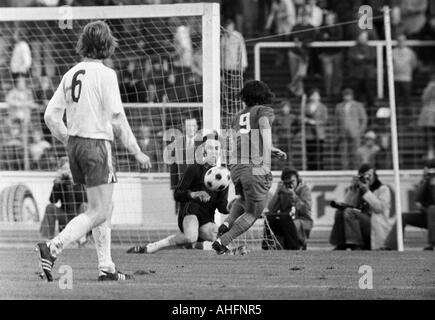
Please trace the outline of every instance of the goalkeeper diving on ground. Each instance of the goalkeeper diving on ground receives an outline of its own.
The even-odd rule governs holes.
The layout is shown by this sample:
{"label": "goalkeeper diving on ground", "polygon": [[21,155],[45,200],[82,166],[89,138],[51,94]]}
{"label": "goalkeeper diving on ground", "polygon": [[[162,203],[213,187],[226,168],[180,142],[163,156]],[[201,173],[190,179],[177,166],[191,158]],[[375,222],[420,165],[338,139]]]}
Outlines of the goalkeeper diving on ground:
{"label": "goalkeeper diving on ground", "polygon": [[128,249],[127,253],[153,253],[159,250],[167,247],[180,246],[208,250],[212,250],[212,242],[216,240],[218,227],[215,223],[214,217],[216,209],[222,214],[228,214],[228,187],[221,191],[212,191],[206,188],[204,181],[204,177],[208,170],[216,165],[221,154],[221,144],[217,133],[213,133],[204,136],[202,145],[204,149],[204,158],[202,162],[197,161],[193,164],[188,166],[180,182],[174,192],[174,198],[181,203],[180,209],[178,213],[178,224],[180,231],[163,239],[156,242],[150,243],[144,246],[138,245]]}

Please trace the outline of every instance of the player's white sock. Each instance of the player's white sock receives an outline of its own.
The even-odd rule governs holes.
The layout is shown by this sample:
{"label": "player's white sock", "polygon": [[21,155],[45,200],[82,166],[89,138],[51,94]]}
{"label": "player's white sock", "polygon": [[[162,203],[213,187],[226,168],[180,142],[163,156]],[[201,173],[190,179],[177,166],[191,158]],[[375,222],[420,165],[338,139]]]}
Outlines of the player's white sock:
{"label": "player's white sock", "polygon": [[177,245],[176,239],[176,235],[171,235],[169,236],[156,242],[148,244],[147,247],[147,252],[149,253],[153,253],[163,248],[171,246]]}
{"label": "player's white sock", "polygon": [[195,243],[194,247],[195,249],[208,250],[213,250],[212,246],[212,242],[208,241],[202,241],[204,242],[199,242]]}
{"label": "player's white sock", "polygon": [[102,271],[111,273],[115,273],[115,265],[112,260],[111,255],[111,230],[107,221],[98,226],[92,229],[92,233],[98,258],[98,268],[101,276]]}
{"label": "player's white sock", "polygon": [[78,216],[71,220],[63,230],[54,238],[48,242],[48,247],[50,248],[51,254],[55,257],[62,252],[62,250],[66,247],[71,243],[79,239],[87,233],[92,227],[92,223],[89,217],[85,214],[79,214]]}

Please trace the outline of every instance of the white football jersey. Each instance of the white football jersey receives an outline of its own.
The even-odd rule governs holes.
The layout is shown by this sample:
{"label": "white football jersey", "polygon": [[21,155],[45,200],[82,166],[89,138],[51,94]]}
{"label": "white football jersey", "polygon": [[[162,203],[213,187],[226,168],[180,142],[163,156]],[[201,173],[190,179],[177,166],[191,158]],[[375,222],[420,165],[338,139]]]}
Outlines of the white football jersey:
{"label": "white football jersey", "polygon": [[67,131],[68,136],[77,136],[85,138],[102,139],[113,141],[113,134],[112,121],[113,115],[123,112],[123,108],[119,90],[118,82],[116,72],[112,69],[107,67],[99,60],[86,60],[79,63],[72,68],[64,75],[60,84],[49,103],[47,107],[47,111],[63,109],[66,107]]}

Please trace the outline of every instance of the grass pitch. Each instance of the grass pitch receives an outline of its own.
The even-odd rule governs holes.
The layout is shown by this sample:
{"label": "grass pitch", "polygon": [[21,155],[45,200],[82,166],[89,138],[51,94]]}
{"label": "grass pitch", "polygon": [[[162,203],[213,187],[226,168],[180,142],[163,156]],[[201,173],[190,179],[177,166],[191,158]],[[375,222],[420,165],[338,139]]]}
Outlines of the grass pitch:
{"label": "grass pitch", "polygon": [[[119,269],[125,272],[136,273],[135,280],[119,283],[100,283],[96,281],[98,270],[95,250],[91,248],[65,250],[63,255],[55,262],[55,282],[49,283],[37,277],[38,266],[35,252],[30,248],[1,248],[0,253],[0,299],[196,299],[347,299],[435,299],[435,256],[433,252],[411,251],[401,252],[375,252],[301,251],[251,251],[247,256],[219,256],[209,251],[179,249],[161,251],[153,255],[138,254],[140,255],[126,254],[124,249],[117,248],[113,250],[113,258]],[[59,270],[60,265],[70,265],[73,271],[73,289],[59,289]],[[362,290],[358,287],[361,275],[358,271],[362,265],[372,266],[373,274],[373,289]]]}

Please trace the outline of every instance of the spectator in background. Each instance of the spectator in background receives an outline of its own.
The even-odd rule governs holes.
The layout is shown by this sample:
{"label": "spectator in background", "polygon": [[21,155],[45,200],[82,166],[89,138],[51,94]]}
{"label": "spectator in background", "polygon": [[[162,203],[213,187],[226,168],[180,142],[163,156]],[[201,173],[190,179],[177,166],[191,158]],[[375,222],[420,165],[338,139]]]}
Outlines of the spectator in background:
{"label": "spectator in background", "polygon": [[[317,28],[321,26],[323,22],[323,11],[317,4],[317,0],[307,0],[305,5],[299,10],[298,15],[298,21],[302,21],[304,15],[308,21],[308,24],[315,28],[314,33],[314,39],[317,35],[318,30]],[[318,48],[310,48],[310,57],[309,55],[310,64],[308,72],[315,77],[320,78],[321,68],[319,57]]]}
{"label": "spectator in background", "polygon": [[376,57],[374,47],[370,47],[368,44],[368,31],[362,31],[357,38],[357,44],[349,49],[349,54],[350,72],[355,82],[355,88],[357,99],[366,103],[366,106],[369,110],[374,104],[374,93],[372,84],[376,82],[374,81],[376,72],[375,63]]}
{"label": "spectator in background", "polygon": [[[296,12],[295,7],[292,0],[273,0],[272,3],[271,8],[265,27],[266,31],[281,35],[282,40],[288,39],[289,35],[296,23]],[[274,26],[274,29],[271,27]]]}
{"label": "spectator in background", "polygon": [[49,101],[54,94],[53,87],[52,83],[49,77],[45,76],[41,76],[39,80],[39,85],[35,92],[35,101],[39,107],[39,115],[40,123],[42,127],[42,132],[45,140],[50,141],[52,140],[52,136],[50,131],[46,125],[44,119],[44,113]]}
{"label": "spectator in background", "polygon": [[23,40],[23,35],[21,30],[17,29],[14,34],[14,40],[15,42],[11,58],[10,65],[10,69],[14,79],[20,76],[24,77],[28,77],[29,73],[32,63],[32,56],[30,48],[27,42]]}
{"label": "spectator in background", "polygon": [[[391,8],[392,2],[391,0],[365,0],[365,5],[367,5],[371,7],[373,15],[373,17],[383,17],[384,13],[383,10],[385,5],[386,6],[390,6]],[[384,20],[381,18],[371,20],[375,29],[376,34],[378,35],[379,39],[385,39],[384,30]],[[397,0],[392,0],[395,1]]]}
{"label": "spectator in background", "polygon": [[53,85],[50,78],[49,77],[44,75],[40,77],[38,83],[39,85],[35,92],[35,102],[41,106],[44,110],[48,103],[54,93],[53,89]]}
{"label": "spectator in background", "polygon": [[[342,48],[336,47],[327,47],[325,48],[318,48],[319,58],[322,65],[325,91],[328,98],[339,95],[341,91],[343,71],[342,72],[343,57]],[[326,12],[324,27],[319,30],[317,36],[317,41],[339,41],[343,40],[342,26],[336,24],[336,14],[331,11]]]}
{"label": "spectator in background", "polygon": [[30,156],[31,160],[31,168],[38,168],[39,170],[39,163],[42,158],[43,154],[47,152],[47,150],[51,148],[51,144],[45,140],[43,138],[42,132],[38,130],[33,130],[32,135],[30,140],[29,151]]}
{"label": "spectator in background", "polygon": [[202,102],[203,93],[202,82],[203,71],[202,64],[203,51],[201,46],[198,46],[194,51],[192,62],[192,75],[189,80],[191,84],[191,100],[189,101],[196,102]]}
{"label": "spectator in background", "polygon": [[[52,239],[55,235],[55,225],[57,219],[59,227],[59,232],[63,230],[70,220],[79,214],[84,212],[86,208],[87,198],[85,189],[83,185],[78,185],[74,184],[72,178],[67,157],[62,157],[59,162],[59,168],[55,177],[51,193],[49,198],[50,204],[47,205],[43,219],[41,223],[40,230],[41,236],[48,239]],[[77,242],[81,245],[86,242],[86,235],[83,240],[81,239]],[[55,206],[59,201],[61,206]]]}
{"label": "spectator in background", "polygon": [[129,103],[146,102],[147,100],[146,91],[143,80],[141,76],[140,71],[138,67],[138,63],[136,60],[130,59],[127,63],[125,70],[122,73],[122,81],[120,84],[120,89],[122,100]]}
{"label": "spectator in background", "polygon": [[[59,23],[57,20],[47,21],[41,20],[43,21],[27,21],[23,23],[26,29],[26,38],[30,45],[32,53],[32,77],[37,78],[41,77],[42,75],[46,75],[51,78],[55,75],[55,65],[52,53],[53,51],[53,40],[56,30],[59,29]],[[45,7],[55,7],[59,5],[59,0],[34,0],[34,3],[30,6]]]}
{"label": "spectator in background", "polygon": [[411,96],[413,70],[417,67],[418,61],[416,55],[413,50],[406,45],[406,36],[402,34],[397,37],[398,42],[398,46],[392,50],[393,60],[395,90],[401,99],[397,99],[398,103],[401,107],[399,110],[399,114],[409,123],[409,117],[412,117]]}
{"label": "spectator in background", "polygon": [[[3,36],[1,37],[0,38],[0,101],[4,101],[7,88],[7,83],[10,77],[9,75],[8,56],[8,43],[4,36]],[[2,27],[0,25],[0,33],[4,34],[3,33]]]}
{"label": "spectator in background", "polygon": [[222,67],[225,72],[232,73],[237,73],[237,77],[242,75],[239,73],[244,73],[248,65],[246,48],[244,39],[241,33],[235,30],[235,26],[233,20],[226,20],[224,24],[224,31],[221,40],[221,54],[223,63]]}
{"label": "spectator in background", "polygon": [[[363,0],[354,0],[350,1],[336,0],[328,0],[328,9],[336,13],[337,17],[338,23],[344,23],[343,28],[343,40],[354,40],[355,38],[353,31],[355,27],[357,27],[358,23],[346,23],[347,22],[357,20],[360,18],[355,16],[359,14],[359,9],[363,4]],[[358,28],[360,32],[362,30]]]}
{"label": "spectator in background", "polygon": [[[186,79],[185,74],[181,69],[173,68],[172,70],[173,72],[168,75],[165,82],[165,88],[166,90],[164,99],[168,99],[169,101],[180,102],[191,102],[196,99],[197,99],[196,94],[193,89],[192,82],[189,82],[189,79]],[[149,101],[155,101],[150,99],[156,99],[160,98],[160,94],[157,90],[157,86],[152,82],[148,87]],[[192,99],[192,94],[196,96]],[[155,91],[153,94],[153,89]]]}
{"label": "spectator in background", "polygon": [[335,246],[335,250],[345,250],[349,248],[353,250],[375,250],[381,248],[391,228],[391,225],[389,220],[391,204],[391,190],[379,180],[375,169],[367,164],[363,164],[358,171],[358,175],[354,176],[350,186],[346,189],[344,199],[344,205],[336,211],[333,227],[330,236],[330,243]]}
{"label": "spectator in background", "polygon": [[20,76],[16,80],[16,87],[9,92],[6,97],[6,102],[8,106],[9,113],[9,117],[13,119],[18,119],[24,123],[29,125],[31,114],[31,110],[36,106],[34,102],[33,97],[31,90],[27,88],[26,83],[26,79]]}
{"label": "spectator in background", "polygon": [[[145,67],[150,69],[146,73],[146,80],[147,102],[161,102],[165,99],[167,100],[168,91],[166,93],[165,89],[169,75],[168,70],[168,63],[166,59],[163,59],[159,56],[152,56],[149,62],[150,66]],[[175,77],[173,78],[174,82],[175,82]]]}
{"label": "spectator in background", "polygon": [[246,48],[244,39],[241,33],[235,30],[233,20],[226,20],[224,24],[224,31],[221,38],[220,48],[221,50],[221,59],[222,63],[221,67],[223,70],[223,84],[226,88],[224,97],[225,103],[231,107],[231,105],[238,101],[238,95],[241,89],[242,81],[243,75],[248,65]]}
{"label": "spectator in background", "polygon": [[[184,128],[185,135],[181,141],[176,141],[176,146],[182,148],[174,150],[176,162],[170,165],[170,184],[171,190],[175,190],[181,180],[184,173],[188,165],[195,163],[195,150],[199,142],[195,140],[198,132],[198,124],[196,118],[185,119]],[[177,201],[176,206],[176,214],[179,208],[179,204]]]}
{"label": "spectator in background", "polygon": [[424,90],[422,96],[423,107],[419,116],[418,121],[418,126],[423,127],[425,130],[427,145],[428,158],[430,159],[435,157],[435,94],[435,75],[432,76],[430,81]]}
{"label": "spectator in background", "polygon": [[[266,23],[265,28],[266,32],[276,35],[276,40],[287,41],[290,39],[290,34],[297,21],[296,16],[296,11],[292,0],[273,0],[271,6],[269,14]],[[285,62],[286,56],[280,52],[277,55],[275,63],[276,66],[280,66]]]}
{"label": "spectator in background", "polygon": [[[288,160],[289,165],[292,165],[292,139],[297,133],[300,129],[299,117],[295,116],[291,111],[291,105],[290,101],[286,100],[281,103],[281,108],[279,112],[277,112],[273,127],[272,126],[273,134],[273,138],[277,140],[273,142],[275,146],[276,146],[288,155]],[[274,159],[273,157],[272,162],[275,165],[280,164],[279,160]]]}
{"label": "spectator in background", "polygon": [[342,169],[353,169],[356,167],[355,158],[356,152],[360,144],[360,138],[366,130],[367,124],[367,115],[363,105],[359,102],[355,101],[352,89],[348,89],[343,90],[343,102],[337,104],[335,111],[335,123],[337,142],[337,146],[340,150]]}
{"label": "spectator in background", "polygon": [[266,217],[268,224],[265,224],[265,238],[262,245],[262,249],[269,249],[271,240],[271,230],[277,238],[282,248],[286,250],[306,250],[307,244],[307,240],[313,226],[313,221],[311,217],[311,190],[301,179],[298,172],[294,169],[284,168],[281,174],[281,181],[279,182],[276,190],[268,204],[268,213],[266,213]]}
{"label": "spectator in background", "polygon": [[245,9],[243,4],[243,0],[221,0],[222,4],[221,6],[223,15],[223,17],[222,21],[227,20],[225,19],[230,19],[235,22],[236,26],[236,30],[237,30],[242,33],[243,33],[244,19],[244,11]]}
{"label": "spectator in background", "polygon": [[356,164],[359,168],[363,164],[368,164],[373,167],[375,167],[377,156],[381,149],[376,143],[376,134],[372,131],[365,132],[363,145],[357,149]]}
{"label": "spectator in background", "polygon": [[307,47],[308,44],[315,39],[315,34],[312,26],[309,22],[309,17],[306,15],[302,15],[301,22],[294,27],[293,32],[290,37],[290,41],[294,42],[295,46],[288,51],[289,59],[291,81],[289,87],[290,92],[297,96],[301,96],[304,92],[304,84],[303,82],[306,76],[309,65],[309,51]]}
{"label": "spectator in background", "polygon": [[151,171],[158,172],[163,172],[163,166],[162,145],[153,137],[151,128],[149,126],[143,125],[140,129],[138,137],[138,144],[142,151],[147,154],[150,158],[152,165]]}
{"label": "spectator in background", "polygon": [[308,101],[305,112],[305,131],[307,163],[307,170],[323,170],[324,143],[326,136],[326,125],[328,118],[328,111],[326,106],[321,101],[320,91],[318,89],[314,89],[309,93]]}
{"label": "spectator in background", "polygon": [[9,119],[7,126],[9,130],[6,131],[5,136],[4,143],[1,147],[1,151],[0,155],[1,159],[0,164],[2,164],[1,170],[24,170],[24,152],[23,135],[22,128],[20,120],[15,118],[16,119]]}
{"label": "spectator in background", "polygon": [[[429,230],[428,231],[428,246],[423,249],[426,250],[433,251],[435,246],[435,159],[429,159],[425,165],[422,179],[419,184],[416,191],[416,201],[418,208],[417,212],[402,213],[402,221],[403,233],[407,225]],[[385,246],[380,250],[397,250],[397,225],[395,224],[391,229],[385,242]]]}
{"label": "spectator in background", "polygon": [[[300,14],[308,16],[307,17],[309,25],[310,24],[314,27],[318,27],[322,25],[323,21],[323,10],[318,6],[317,5],[317,0],[307,0],[307,2],[303,8],[299,12]],[[303,18],[301,17],[297,17],[301,19]]]}
{"label": "spectator in background", "polygon": [[175,57],[174,65],[178,67],[188,68],[192,68],[192,59],[193,53],[192,42],[190,34],[190,27],[183,25],[177,27],[174,37]]}
{"label": "spectator in background", "polygon": [[201,82],[203,73],[202,61],[203,53],[202,46],[198,46],[198,48],[194,51],[192,59],[192,72],[194,79],[195,82]]}
{"label": "spectator in background", "polygon": [[398,9],[398,32],[406,34],[409,38],[417,36],[425,24],[426,22],[426,13],[428,6],[428,0],[401,0],[399,6],[395,7]]}
{"label": "spectator in background", "polygon": [[305,6],[306,2],[306,0],[293,0],[294,5],[296,10],[296,13],[298,13],[300,9],[304,6]]}

